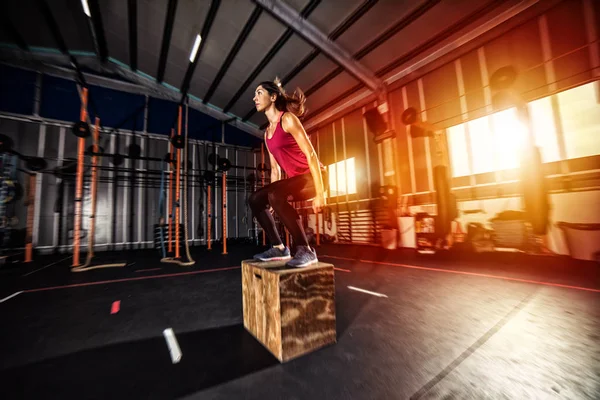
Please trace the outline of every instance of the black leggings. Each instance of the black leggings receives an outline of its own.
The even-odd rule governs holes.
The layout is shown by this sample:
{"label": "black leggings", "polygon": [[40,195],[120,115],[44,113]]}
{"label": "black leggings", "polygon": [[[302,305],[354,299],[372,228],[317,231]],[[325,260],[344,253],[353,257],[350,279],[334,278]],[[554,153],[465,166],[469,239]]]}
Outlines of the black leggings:
{"label": "black leggings", "polygon": [[[276,228],[274,219],[268,208],[271,206],[290,233],[296,246],[303,245],[308,247],[308,241],[302,225],[301,219],[296,211],[287,201],[304,201],[314,198],[316,194],[314,183],[311,172],[305,174],[282,180],[277,181],[262,188],[253,193],[249,199],[249,204],[255,217],[260,225],[264,230],[270,242],[274,247],[283,243]],[[325,173],[323,170],[322,175],[325,183]]]}

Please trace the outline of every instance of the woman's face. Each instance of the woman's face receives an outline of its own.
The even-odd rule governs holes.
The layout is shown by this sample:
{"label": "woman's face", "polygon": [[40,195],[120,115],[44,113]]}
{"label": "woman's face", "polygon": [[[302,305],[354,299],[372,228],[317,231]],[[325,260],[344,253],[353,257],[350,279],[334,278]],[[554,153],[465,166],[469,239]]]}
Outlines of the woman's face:
{"label": "woman's face", "polygon": [[256,108],[259,113],[267,109],[276,99],[276,95],[270,95],[269,92],[259,85],[255,90],[255,94],[253,99]]}

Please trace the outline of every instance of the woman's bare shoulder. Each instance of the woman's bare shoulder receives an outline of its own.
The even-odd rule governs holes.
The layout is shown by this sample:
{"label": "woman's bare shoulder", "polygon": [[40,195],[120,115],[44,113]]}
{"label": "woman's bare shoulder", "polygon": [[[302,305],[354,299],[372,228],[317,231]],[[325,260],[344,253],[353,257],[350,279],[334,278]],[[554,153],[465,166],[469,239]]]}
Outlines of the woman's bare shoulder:
{"label": "woman's bare shoulder", "polygon": [[290,129],[293,129],[301,126],[301,123],[298,117],[294,114],[290,112],[286,112],[281,116],[282,126],[286,132],[290,132]]}

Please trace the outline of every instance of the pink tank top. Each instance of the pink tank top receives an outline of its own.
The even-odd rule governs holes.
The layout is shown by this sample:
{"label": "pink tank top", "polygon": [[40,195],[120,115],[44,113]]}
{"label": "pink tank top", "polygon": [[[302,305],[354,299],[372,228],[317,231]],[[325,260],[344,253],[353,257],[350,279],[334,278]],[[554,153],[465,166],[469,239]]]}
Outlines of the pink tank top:
{"label": "pink tank top", "polygon": [[285,172],[289,178],[311,172],[310,171],[309,165],[305,156],[295,139],[290,133],[284,131],[282,126],[281,119],[283,112],[280,112],[279,119],[275,131],[270,139],[266,136],[266,144],[268,149],[274,157],[277,162]]}

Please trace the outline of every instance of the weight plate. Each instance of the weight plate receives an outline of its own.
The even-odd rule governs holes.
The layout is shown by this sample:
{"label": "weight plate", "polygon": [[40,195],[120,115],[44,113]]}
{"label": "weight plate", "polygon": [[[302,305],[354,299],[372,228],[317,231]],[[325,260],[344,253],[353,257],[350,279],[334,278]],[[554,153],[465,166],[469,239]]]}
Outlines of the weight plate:
{"label": "weight plate", "polygon": [[128,147],[128,156],[131,158],[139,158],[141,155],[141,147],[137,144],[133,143],[135,144],[130,144]]}
{"label": "weight plate", "polygon": [[47,163],[43,158],[39,157],[27,157],[25,161],[26,167],[29,170],[34,172],[38,172],[43,170],[47,168]]}
{"label": "weight plate", "polygon": [[402,113],[401,117],[401,121],[406,125],[410,125],[416,122],[417,120],[417,110],[413,107],[409,107]]}
{"label": "weight plate", "polygon": [[184,148],[185,142],[183,136],[179,135],[176,135],[171,138],[171,142],[174,147],[178,149],[180,149]]}

